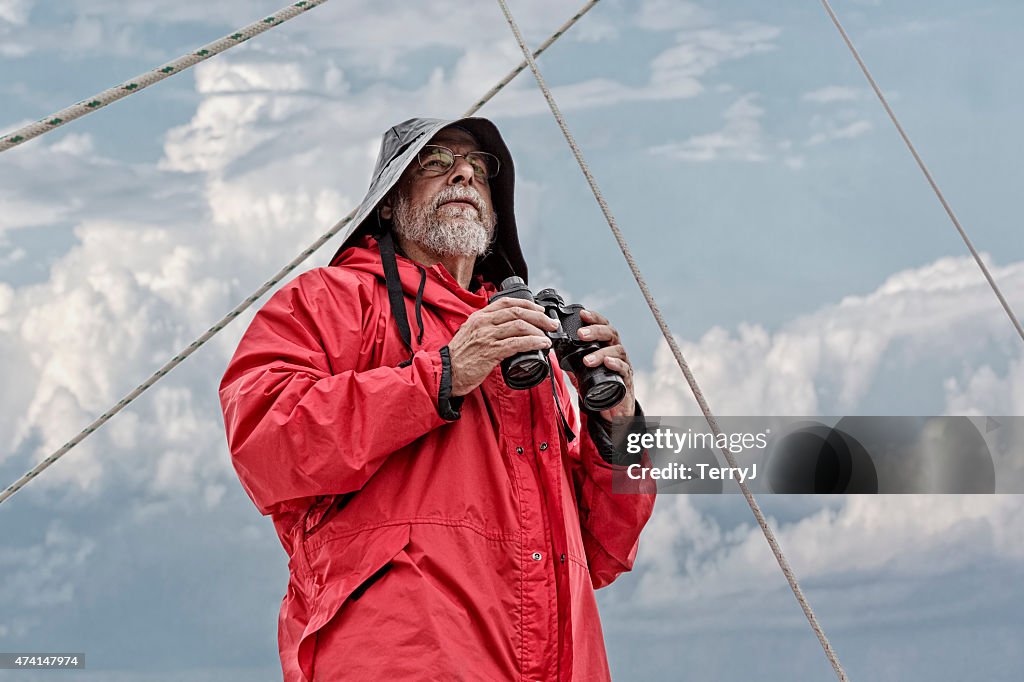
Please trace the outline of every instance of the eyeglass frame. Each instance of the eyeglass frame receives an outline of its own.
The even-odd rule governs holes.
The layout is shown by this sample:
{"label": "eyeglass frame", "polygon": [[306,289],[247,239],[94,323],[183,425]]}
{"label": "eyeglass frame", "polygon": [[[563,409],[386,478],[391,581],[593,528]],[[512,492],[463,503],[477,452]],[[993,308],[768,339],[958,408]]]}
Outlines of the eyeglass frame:
{"label": "eyeglass frame", "polygon": [[[465,158],[474,170],[474,178],[481,179],[487,181],[494,179],[500,171],[501,164],[499,158],[495,155],[489,152],[478,150],[471,151],[465,154],[457,154],[449,148],[442,145],[428,144],[423,147],[416,155],[417,162],[421,170],[438,176],[443,175],[449,172],[454,168],[457,158]],[[421,155],[430,148],[440,149],[449,153],[452,157],[452,165],[442,170],[428,168],[424,165]],[[492,159],[495,168],[493,173],[482,176],[477,174],[476,168],[470,158],[472,155],[482,156],[485,160],[485,168],[489,163],[488,159]]]}

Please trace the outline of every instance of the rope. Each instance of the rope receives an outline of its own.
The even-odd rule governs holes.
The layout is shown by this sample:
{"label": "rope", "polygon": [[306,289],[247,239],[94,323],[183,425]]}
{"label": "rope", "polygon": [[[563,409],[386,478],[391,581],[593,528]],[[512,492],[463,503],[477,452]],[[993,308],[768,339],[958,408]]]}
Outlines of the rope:
{"label": "rope", "polygon": [[0,138],[0,153],[46,133],[71,121],[84,116],[152,85],[246,41],[253,37],[328,1],[326,0],[301,0],[261,20],[248,25],[229,35],[208,44],[189,54],[184,55],[161,66],[48,116]]}
{"label": "rope", "polygon": [[[536,64],[527,49],[522,36],[505,0],[497,0],[512,31],[562,132],[566,139],[603,213],[639,287],[695,397],[717,441],[722,434],[702,392],[649,289],[614,218]],[[803,593],[791,568],[780,546],[763,513],[746,484],[739,481],[740,488],[808,621],[818,638],[828,659],[841,682],[846,682],[848,679],[837,657]],[[727,448],[720,449],[731,468],[737,466],[735,459]]]}
{"label": "rope", "polygon": [[[51,465],[101,426],[178,365],[248,308],[350,222],[356,212],[354,208],[347,216],[343,218],[296,257],[276,273],[259,288],[184,349],[168,361],[147,379],[81,431],[73,438],[0,493],[0,504],[23,487],[26,483]],[[591,9],[600,0],[590,0],[554,33],[534,52],[534,56],[539,56]],[[523,61],[463,114],[463,118],[473,115],[517,75],[526,68],[527,62]]]}
{"label": "rope", "polygon": [[908,136],[839,20],[828,0],[821,0],[825,9],[878,98],[947,214],[982,272],[1020,337],[1024,342],[1024,328],[1007,301],[943,194],[926,165]]}

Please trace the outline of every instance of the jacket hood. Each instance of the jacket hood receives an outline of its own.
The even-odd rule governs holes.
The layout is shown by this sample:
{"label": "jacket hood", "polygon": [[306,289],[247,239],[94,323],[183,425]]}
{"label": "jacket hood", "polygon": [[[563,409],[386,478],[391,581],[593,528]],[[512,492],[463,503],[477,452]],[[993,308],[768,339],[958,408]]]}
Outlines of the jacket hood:
{"label": "jacket hood", "polygon": [[498,217],[494,242],[491,251],[477,263],[475,271],[489,281],[499,285],[505,277],[516,275],[528,282],[527,268],[519,242],[514,212],[514,166],[511,155],[495,125],[488,119],[474,117],[453,120],[412,118],[385,131],[368,192],[346,229],[343,242],[331,261],[331,265],[337,265],[343,252],[350,247],[359,244],[363,235],[373,234],[380,229],[375,214],[377,206],[398,181],[406,168],[420,150],[443,128],[456,125],[466,130],[476,138],[482,149],[498,157],[501,165],[500,172],[490,183],[492,202]]}

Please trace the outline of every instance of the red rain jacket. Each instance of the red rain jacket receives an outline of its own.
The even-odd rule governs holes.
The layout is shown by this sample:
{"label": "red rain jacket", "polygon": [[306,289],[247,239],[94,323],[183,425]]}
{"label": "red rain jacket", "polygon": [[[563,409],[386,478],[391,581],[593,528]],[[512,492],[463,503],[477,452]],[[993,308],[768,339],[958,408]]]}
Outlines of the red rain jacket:
{"label": "red rain jacket", "polygon": [[[285,682],[332,680],[608,680],[609,672],[594,592],[632,567],[641,530],[653,510],[653,487],[643,487],[643,494],[611,494],[612,467],[603,460],[571,402],[560,370],[556,381],[559,401],[578,438],[566,442],[549,380],[526,392],[507,388],[497,367],[464,401],[459,420],[447,422],[437,410],[441,361],[439,351],[471,313],[485,306],[494,286],[487,284],[475,294],[462,288],[441,265],[427,268],[422,311],[423,335],[411,362],[392,319],[377,244],[368,238],[346,252],[339,267],[319,268],[303,274],[279,290],[253,319],[226,371],[220,392],[233,464],[246,491],[263,514],[270,514],[289,557],[290,578],[279,616],[279,644]],[[422,274],[414,262],[397,257],[414,337],[418,331],[413,305]]]}

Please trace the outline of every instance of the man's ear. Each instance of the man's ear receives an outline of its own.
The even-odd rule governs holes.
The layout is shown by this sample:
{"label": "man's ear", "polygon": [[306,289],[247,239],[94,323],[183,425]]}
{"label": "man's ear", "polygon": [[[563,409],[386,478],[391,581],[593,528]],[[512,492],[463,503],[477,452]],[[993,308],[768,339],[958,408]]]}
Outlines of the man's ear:
{"label": "man's ear", "polygon": [[391,220],[393,216],[392,197],[390,193],[381,201],[378,209],[380,218],[383,220]]}

